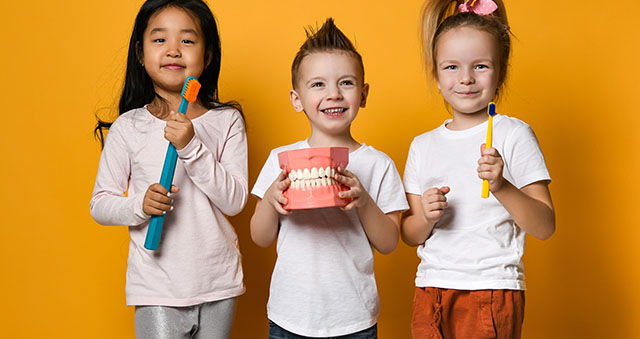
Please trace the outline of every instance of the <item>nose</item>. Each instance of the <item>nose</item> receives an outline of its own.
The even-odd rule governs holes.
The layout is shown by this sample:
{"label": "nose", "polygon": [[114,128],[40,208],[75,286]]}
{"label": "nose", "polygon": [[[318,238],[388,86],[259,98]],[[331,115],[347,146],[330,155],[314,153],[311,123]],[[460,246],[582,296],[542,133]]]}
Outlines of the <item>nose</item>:
{"label": "nose", "polygon": [[339,87],[337,86],[329,86],[328,89],[327,99],[330,100],[341,100],[343,97],[342,93]]}
{"label": "nose", "polygon": [[168,44],[167,43],[167,47],[166,56],[172,58],[176,58],[181,57],[180,44],[176,42],[172,42]]}
{"label": "nose", "polygon": [[464,68],[460,71],[459,76],[459,83],[462,84],[467,85],[475,83],[475,80],[472,69]]}

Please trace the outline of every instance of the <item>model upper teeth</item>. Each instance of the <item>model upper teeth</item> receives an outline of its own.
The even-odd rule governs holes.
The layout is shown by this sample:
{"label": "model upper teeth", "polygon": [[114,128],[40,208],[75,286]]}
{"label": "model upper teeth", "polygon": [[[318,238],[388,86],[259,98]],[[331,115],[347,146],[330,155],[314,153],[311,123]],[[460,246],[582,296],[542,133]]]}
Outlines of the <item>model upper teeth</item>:
{"label": "model upper teeth", "polygon": [[335,169],[328,166],[325,168],[318,168],[314,167],[310,169],[306,168],[291,170],[288,175],[291,182],[290,184],[290,188],[295,189],[307,189],[315,187],[325,187],[340,184],[332,178],[336,173]]}

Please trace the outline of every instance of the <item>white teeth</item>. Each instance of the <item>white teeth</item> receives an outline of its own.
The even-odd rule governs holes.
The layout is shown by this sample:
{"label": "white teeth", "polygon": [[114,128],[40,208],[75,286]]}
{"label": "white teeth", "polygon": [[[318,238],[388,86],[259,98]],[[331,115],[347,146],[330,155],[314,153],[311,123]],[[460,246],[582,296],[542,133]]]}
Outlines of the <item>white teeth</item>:
{"label": "white teeth", "polygon": [[320,179],[319,178],[321,186],[326,187],[327,185],[327,178],[324,177]]}
{"label": "white teeth", "polygon": [[309,179],[307,179],[303,180],[303,181],[306,188],[310,188],[311,187],[311,183]]}
{"label": "white teeth", "polygon": [[325,168],[318,168],[314,167],[309,170],[308,168],[293,170],[289,171],[288,177],[291,181],[290,186],[288,187],[295,189],[309,189],[315,187],[324,187],[338,184],[338,182],[332,178],[337,174],[335,169],[328,166]]}
{"label": "white teeth", "polygon": [[313,167],[311,170],[310,174],[311,178],[317,178],[319,177],[319,173],[317,168]]}
{"label": "white teeth", "polygon": [[298,179],[298,180],[303,178],[302,170],[300,169],[299,168],[296,172],[296,179]]}
{"label": "white teeth", "polygon": [[289,174],[288,176],[289,178],[292,182],[296,179],[295,173],[296,172],[292,170]]}
{"label": "white teeth", "polygon": [[331,169],[328,165],[325,170],[325,176],[330,177],[331,177]]}
{"label": "white teeth", "polygon": [[318,171],[318,176],[322,178],[323,177],[325,177],[325,172],[324,168],[319,168]]}
{"label": "white teeth", "polygon": [[330,176],[332,179],[335,175],[335,170],[336,169],[332,168],[330,170]]}
{"label": "white teeth", "polygon": [[310,173],[309,169],[305,168],[302,173],[302,178],[305,179],[310,179]]}
{"label": "white teeth", "polygon": [[344,109],[342,108],[331,108],[333,109],[328,109],[322,110],[326,113],[338,113],[344,111]]}

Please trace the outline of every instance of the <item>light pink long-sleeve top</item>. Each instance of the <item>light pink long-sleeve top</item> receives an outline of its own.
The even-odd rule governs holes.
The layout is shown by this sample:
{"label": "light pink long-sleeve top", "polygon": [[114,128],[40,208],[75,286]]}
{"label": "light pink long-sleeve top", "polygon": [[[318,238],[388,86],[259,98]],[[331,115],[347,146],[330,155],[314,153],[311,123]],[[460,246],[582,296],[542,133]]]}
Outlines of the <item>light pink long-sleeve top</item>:
{"label": "light pink long-sleeve top", "polygon": [[230,109],[212,110],[192,120],[195,136],[188,145],[179,151],[173,184],[180,188],[180,192],[173,194],[174,210],[166,214],[159,249],[153,252],[143,247],[150,217],[143,212],[142,203],[148,186],[159,181],[168,144],[163,134],[166,122],[155,117],[145,107],[122,114],[110,128],[102,154],[90,206],[91,216],[102,225],[129,225],[130,241],[126,285],[127,305],[147,305],[186,306],[238,296],[245,292],[241,262],[236,233],[224,215],[238,214],[245,206],[248,195],[246,134],[242,117],[237,111]]}

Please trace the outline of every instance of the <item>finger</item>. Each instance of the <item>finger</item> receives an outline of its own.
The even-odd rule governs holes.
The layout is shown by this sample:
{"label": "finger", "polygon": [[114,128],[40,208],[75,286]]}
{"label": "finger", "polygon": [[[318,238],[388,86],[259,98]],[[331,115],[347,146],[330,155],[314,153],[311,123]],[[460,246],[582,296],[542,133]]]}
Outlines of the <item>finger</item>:
{"label": "finger", "polygon": [[445,195],[450,192],[450,187],[446,186],[442,186],[439,190],[443,195]]}
{"label": "finger", "polygon": [[152,192],[148,195],[148,199],[151,201],[156,202],[163,204],[170,204],[174,201],[173,200],[165,194],[163,194],[156,192]]}
{"label": "finger", "polygon": [[482,155],[486,147],[486,145],[487,144],[483,143],[480,145],[480,150]]}
{"label": "finger", "polygon": [[353,177],[354,175],[353,173],[345,168],[341,167],[343,166],[338,166],[336,169],[338,173],[339,173],[345,176],[349,177]]}
{"label": "finger", "polygon": [[427,198],[426,197],[431,195],[438,194],[440,193],[439,189],[435,187],[434,187],[427,190],[423,193],[423,198]]}
{"label": "finger", "polygon": [[[283,215],[287,215],[292,213],[292,211],[288,210],[287,211],[284,207],[283,208],[284,204],[277,202],[278,203],[274,204],[274,207],[278,213]],[[286,201],[286,199],[284,200]],[[284,203],[286,204],[286,202]]]}
{"label": "finger", "polygon": [[150,185],[148,190],[152,192],[160,193],[161,194],[166,195],[168,192],[164,186],[163,186],[159,183],[155,183],[151,185]]}
{"label": "finger", "polygon": [[176,185],[171,185],[171,193],[176,193],[180,191],[179,187],[175,186]]}
{"label": "finger", "polygon": [[354,209],[356,204],[356,202],[355,200],[353,201],[342,207],[341,206],[341,210],[345,210],[346,211]]}
{"label": "finger", "polygon": [[492,147],[488,148],[483,148],[481,154],[485,156],[492,156],[496,157],[499,156],[499,153],[496,148]]}
{"label": "finger", "polygon": [[282,181],[281,181],[277,184],[277,188],[279,191],[283,191],[287,189],[290,185],[291,183],[290,179],[287,178]]}
{"label": "finger", "polygon": [[340,183],[349,187],[357,186],[357,179],[356,181],[355,177],[350,177],[336,173],[334,177],[334,179]]}
{"label": "finger", "polygon": [[144,210],[145,213],[149,215],[162,215],[166,214],[166,211],[160,209],[154,208],[156,207],[147,206]]}
{"label": "finger", "polygon": [[173,207],[171,203],[164,203],[159,201],[149,200],[147,204],[148,207],[159,210],[164,211],[169,211],[173,209]]}
{"label": "finger", "polygon": [[350,190],[338,192],[338,196],[343,199],[353,198],[357,198],[360,196],[359,191],[358,191],[354,189],[350,189]]}

